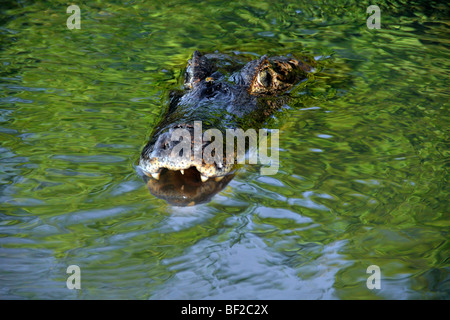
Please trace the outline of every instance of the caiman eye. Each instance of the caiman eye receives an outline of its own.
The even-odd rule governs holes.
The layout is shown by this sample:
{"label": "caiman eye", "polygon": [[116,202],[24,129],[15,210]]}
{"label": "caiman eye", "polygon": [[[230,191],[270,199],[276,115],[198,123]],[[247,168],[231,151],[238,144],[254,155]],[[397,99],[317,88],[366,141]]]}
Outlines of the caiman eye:
{"label": "caiman eye", "polygon": [[268,70],[262,70],[258,75],[258,79],[259,83],[265,87],[269,87],[271,85],[272,81],[272,77]]}

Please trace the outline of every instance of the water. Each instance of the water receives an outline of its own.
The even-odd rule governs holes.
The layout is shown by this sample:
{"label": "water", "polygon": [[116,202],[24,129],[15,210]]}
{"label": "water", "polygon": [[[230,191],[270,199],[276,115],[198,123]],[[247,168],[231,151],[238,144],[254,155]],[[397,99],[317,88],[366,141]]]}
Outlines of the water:
{"label": "water", "polygon": [[[448,6],[433,2],[377,1],[381,9],[381,29],[369,30],[366,25],[368,3],[345,1],[299,2],[240,1],[236,3],[187,1],[81,2],[81,30],[69,30],[66,26],[66,1],[2,1],[0,68],[0,297],[4,299],[440,299],[449,299],[448,172]],[[280,128],[280,170],[273,176],[260,176],[258,167],[249,165],[241,169],[231,183],[208,203],[192,207],[173,207],[150,194],[134,167],[151,132],[165,111],[168,90],[177,86],[182,69],[195,49],[207,52],[239,52],[252,56],[302,53],[320,57],[324,68],[305,84],[293,91],[294,100],[267,123],[267,127]],[[66,268],[77,264],[81,270],[81,290],[68,290]],[[367,269],[372,264],[381,269],[381,289],[367,289]]]}

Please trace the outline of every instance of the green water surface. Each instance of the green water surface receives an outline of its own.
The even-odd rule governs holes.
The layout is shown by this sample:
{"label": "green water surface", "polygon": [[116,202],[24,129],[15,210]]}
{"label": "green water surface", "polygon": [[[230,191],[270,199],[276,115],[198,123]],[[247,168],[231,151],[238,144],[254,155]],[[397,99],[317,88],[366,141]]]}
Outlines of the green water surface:
{"label": "green water surface", "polygon": [[[449,122],[449,8],[444,2],[424,1],[233,1],[73,1],[81,8],[81,29],[67,29],[67,1],[1,1],[0,25],[0,299],[450,299],[449,248],[448,126]],[[292,91],[293,99],[266,124],[267,128],[280,128],[280,167],[277,175],[261,176],[258,166],[245,165],[227,187],[206,204],[185,208],[172,206],[150,194],[141,177],[136,174],[135,163],[152,130],[166,111],[168,90],[179,87],[179,79],[187,60],[196,49],[206,52],[238,53],[256,58],[262,55],[305,54],[319,58],[322,69]],[[68,290],[66,267],[77,264],[81,270],[81,290]],[[381,29],[368,29],[366,8],[373,3],[381,7]],[[368,289],[366,269],[373,264],[381,269],[381,289]]]}

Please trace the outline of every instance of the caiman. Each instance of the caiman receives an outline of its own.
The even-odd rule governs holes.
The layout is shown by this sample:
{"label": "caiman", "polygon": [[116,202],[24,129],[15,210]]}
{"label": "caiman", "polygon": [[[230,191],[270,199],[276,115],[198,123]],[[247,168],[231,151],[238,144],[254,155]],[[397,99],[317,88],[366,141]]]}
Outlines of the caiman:
{"label": "caiman", "polygon": [[[201,123],[201,132],[214,128],[225,134],[225,130],[237,128],[256,128],[261,126],[271,114],[285,104],[289,97],[287,93],[292,87],[307,78],[307,74],[314,69],[314,58],[296,58],[292,56],[278,56],[270,57],[266,55],[251,61],[243,61],[241,57],[233,57],[229,55],[214,53],[204,55],[195,50],[185,70],[182,90],[175,90],[170,93],[169,104],[166,114],[153,131],[140,156],[139,167],[147,177],[147,186],[152,194],[174,205],[185,206],[209,201],[212,196],[224,188],[233,177],[235,170],[235,161],[208,163],[202,159],[202,153],[208,145],[208,141],[200,140],[196,145],[194,132]],[[193,149],[189,156],[183,158],[176,149],[181,140],[173,135],[179,129],[190,134],[189,146]]]}

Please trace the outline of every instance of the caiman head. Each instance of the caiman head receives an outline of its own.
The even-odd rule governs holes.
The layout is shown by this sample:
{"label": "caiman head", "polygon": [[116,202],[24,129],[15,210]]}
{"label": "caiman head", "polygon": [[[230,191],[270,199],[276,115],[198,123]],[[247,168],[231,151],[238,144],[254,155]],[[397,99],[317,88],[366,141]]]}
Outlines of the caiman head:
{"label": "caiman head", "polygon": [[[301,80],[306,78],[306,74],[312,70],[311,64],[297,59],[284,57],[262,57],[244,64],[239,64],[229,56],[217,54],[203,55],[195,51],[186,68],[183,91],[172,93],[167,114],[153,132],[149,141],[142,151],[138,166],[147,177],[147,186],[152,194],[174,205],[191,205],[209,201],[213,195],[220,191],[231,181],[235,167],[235,161],[227,161],[226,155],[213,154],[217,151],[208,149],[212,139],[205,141],[204,133],[209,129],[216,129],[223,133],[228,129],[239,128],[239,121],[247,117],[264,120],[276,107],[277,103],[261,103],[261,97],[276,97],[290,88]],[[228,77],[223,74],[232,73]]]}

